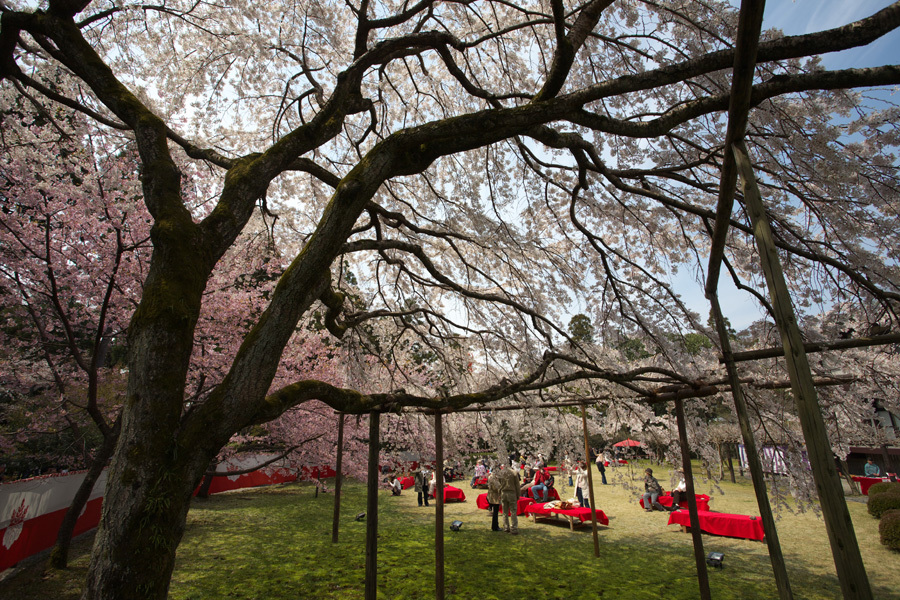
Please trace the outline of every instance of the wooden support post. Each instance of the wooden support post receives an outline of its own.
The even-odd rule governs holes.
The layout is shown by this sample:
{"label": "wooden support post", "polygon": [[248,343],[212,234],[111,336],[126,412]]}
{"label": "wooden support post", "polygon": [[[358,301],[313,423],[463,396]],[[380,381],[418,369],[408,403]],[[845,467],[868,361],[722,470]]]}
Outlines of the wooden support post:
{"label": "wooden support post", "polygon": [[378,491],[380,474],[379,461],[379,452],[380,448],[379,439],[380,413],[373,412],[368,415],[370,420],[369,435],[369,447],[367,483],[366,545],[365,582],[365,600],[377,600],[377,544],[378,522]]}
{"label": "wooden support post", "polygon": [[589,488],[589,499],[591,507],[592,531],[595,557],[599,558],[600,554],[599,539],[596,518],[596,504],[592,476],[592,469],[590,463],[590,452],[589,439],[586,418],[586,408],[583,403],[581,406],[585,455],[585,459]]}
{"label": "wooden support post", "polygon": [[675,404],[676,414],[682,457],[682,466],[685,479],[692,538],[698,577],[698,582],[701,600],[711,600],[711,596],[699,521],[697,510],[695,490],[693,482],[692,468],[682,399],[676,399]]}
{"label": "wooden support post", "polygon": [[747,150],[742,141],[732,147],[741,178],[745,206],[750,217],[775,315],[776,324],[780,332],[796,405],[816,486],[844,599],[872,599],[872,593],[838,475],[806,354],[772,233],[755,179]]}
{"label": "wooden support post", "polygon": [[443,490],[444,486],[443,477],[443,445],[442,414],[438,410],[435,414],[435,449],[436,457],[435,472],[436,482],[435,497],[436,503],[435,526],[435,600],[444,600],[445,595],[444,566],[444,495]]}
{"label": "wooden support post", "polygon": [[893,468],[892,461],[890,455],[888,451],[888,447],[886,444],[882,444],[881,448],[882,450],[883,463],[883,467],[882,471],[884,475],[888,472],[896,472]]}
{"label": "wooden support post", "polygon": [[344,422],[344,413],[338,413],[338,433],[337,448],[336,469],[334,495],[333,522],[332,531],[332,543],[338,543],[339,533],[340,506],[342,483],[342,464],[343,444]]}
{"label": "wooden support post", "polygon": [[732,442],[725,443],[725,448],[727,460],[728,467],[730,475],[730,479],[731,483],[736,483],[732,455]]}
{"label": "wooden support post", "polygon": [[759,458],[747,407],[735,362],[731,360],[732,352],[724,317],[722,313],[717,294],[713,293],[709,299],[719,336],[727,373],[730,383],[736,411],[748,459],[748,463],[757,503],[764,529],[771,562],[780,598],[784,600],[788,600],[793,597],[781,547],[768,497],[764,474]]}

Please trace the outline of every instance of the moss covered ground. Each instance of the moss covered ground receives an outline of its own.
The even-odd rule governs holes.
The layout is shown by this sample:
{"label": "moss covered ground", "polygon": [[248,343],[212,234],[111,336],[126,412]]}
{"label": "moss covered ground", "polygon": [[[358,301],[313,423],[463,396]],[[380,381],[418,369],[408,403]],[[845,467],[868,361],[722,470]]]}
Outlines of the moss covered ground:
{"label": "moss covered ground", "polygon": [[[470,489],[467,481],[454,483],[467,494],[467,502],[446,504],[445,525],[456,519],[464,521],[460,533],[445,531],[446,597],[459,599],[566,598],[694,599],[698,596],[691,536],[667,524],[668,513],[645,513],[637,504],[641,464],[607,471],[612,485],[595,485],[598,504],[610,518],[609,527],[599,527],[600,558],[594,558],[590,524],[572,533],[567,524],[535,523],[520,518],[520,536],[490,531],[488,513],[475,508],[475,498],[482,491]],[[365,509],[365,486],[349,482],[344,487],[339,543],[331,543],[333,495],[316,495],[308,484],[293,484],[221,494],[193,504],[170,588],[170,597],[177,600],[224,598],[294,599],[298,598],[341,599],[362,598],[365,567],[365,524],[352,518]],[[434,597],[434,508],[417,507],[414,492],[394,497],[384,490],[379,503],[378,574],[379,599],[421,599]],[[822,519],[813,512],[797,513],[782,511],[777,524],[795,599],[837,599],[841,596]],[[777,598],[777,593],[765,543],[703,535],[704,550],[725,553],[724,569],[709,571],[712,595],[716,599]],[[0,583],[0,597],[27,600],[39,598],[77,599],[88,562],[89,539],[75,545],[71,569],[61,572],[48,569],[43,561]],[[900,598],[900,554],[879,544],[878,521],[867,514],[865,503],[849,501],[849,508],[876,599]],[[721,483],[718,489],[698,480],[696,491],[712,495],[711,510],[758,515],[750,482]],[[556,483],[565,497],[570,490],[561,476]],[[669,481],[665,469],[656,469],[663,486]]]}

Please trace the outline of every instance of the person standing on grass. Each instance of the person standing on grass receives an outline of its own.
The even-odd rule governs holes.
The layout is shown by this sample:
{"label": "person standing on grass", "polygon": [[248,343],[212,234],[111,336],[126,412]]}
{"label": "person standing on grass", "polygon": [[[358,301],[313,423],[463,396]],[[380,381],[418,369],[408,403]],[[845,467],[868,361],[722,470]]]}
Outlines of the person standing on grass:
{"label": "person standing on grass", "polygon": [[500,475],[503,470],[502,465],[493,469],[490,473],[487,480],[487,499],[489,506],[489,510],[491,513],[491,531],[500,531],[498,521],[501,502],[501,495],[502,493]]}
{"label": "person standing on grass", "polygon": [[581,506],[585,508],[590,508],[588,484],[588,475],[586,465],[583,461],[579,461],[574,471],[576,496]]}
{"label": "person standing on grass", "polygon": [[652,468],[647,468],[645,471],[644,483],[645,487],[645,492],[643,496],[644,508],[645,512],[652,512],[654,508],[663,511],[667,510],[658,501],[658,497],[662,494],[662,489],[659,483],[653,475]]}
{"label": "person standing on grass", "polygon": [[[519,494],[519,487],[520,483],[517,469],[501,469],[498,476],[500,487],[501,506],[504,516],[504,528],[506,532],[514,535],[518,535],[517,518],[517,509]],[[510,527],[510,517],[513,521]]]}
{"label": "person standing on grass", "polygon": [[596,464],[600,475],[602,484],[606,485],[607,483],[605,472],[605,463],[606,461],[604,452],[600,452],[596,460]]}
{"label": "person standing on grass", "polygon": [[414,478],[414,488],[417,494],[418,505],[421,507],[424,500],[424,506],[428,507],[429,505],[428,501],[429,471],[427,466],[423,465],[416,471]]}
{"label": "person standing on grass", "polygon": [[430,473],[428,489],[428,495],[436,498],[436,492],[437,485],[436,470],[432,470]]}

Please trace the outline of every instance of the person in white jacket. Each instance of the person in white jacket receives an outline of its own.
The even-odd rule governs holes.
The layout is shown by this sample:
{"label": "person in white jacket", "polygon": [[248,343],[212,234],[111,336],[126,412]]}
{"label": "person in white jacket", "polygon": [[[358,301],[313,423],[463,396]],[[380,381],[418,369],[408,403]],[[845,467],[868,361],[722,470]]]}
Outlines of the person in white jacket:
{"label": "person in white jacket", "polygon": [[576,496],[581,506],[586,508],[590,508],[589,500],[588,479],[588,475],[585,461],[578,461],[577,466],[574,472],[575,478],[575,482]]}
{"label": "person in white jacket", "polygon": [[680,478],[680,482],[674,489],[672,493],[673,501],[669,511],[673,511],[678,509],[681,502],[687,499],[686,490],[686,484],[683,472],[678,471]]}

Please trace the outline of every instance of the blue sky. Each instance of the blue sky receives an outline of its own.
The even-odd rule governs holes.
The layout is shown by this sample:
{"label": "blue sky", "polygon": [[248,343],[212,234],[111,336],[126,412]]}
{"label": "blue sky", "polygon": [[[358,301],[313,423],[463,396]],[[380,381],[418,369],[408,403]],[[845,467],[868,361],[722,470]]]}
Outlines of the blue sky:
{"label": "blue sky", "polygon": [[[873,14],[893,3],[889,0],[769,0],[765,7],[763,29],[779,28],[787,35],[799,35],[834,28]],[[869,46],[823,56],[824,65],[830,69],[879,66],[889,64],[897,64],[900,57],[900,31],[894,31]],[[757,304],[745,293],[738,292],[733,286],[724,268],[720,280],[719,295],[723,310],[735,328],[739,330],[765,316]],[[676,288],[690,306],[700,313],[704,320],[710,309],[701,289],[688,273],[679,272],[676,278]],[[731,0],[732,5],[739,6],[741,0]],[[885,91],[897,97],[896,90]]]}
{"label": "blue sky", "polygon": [[[769,0],[766,5],[763,28],[777,27],[787,35],[798,35],[838,27],[875,13],[893,3],[889,0]],[[896,63],[900,47],[900,32],[895,31],[864,48],[830,54],[823,57],[827,67],[832,68],[867,67]],[[739,5],[739,1],[733,0],[732,4]]]}

